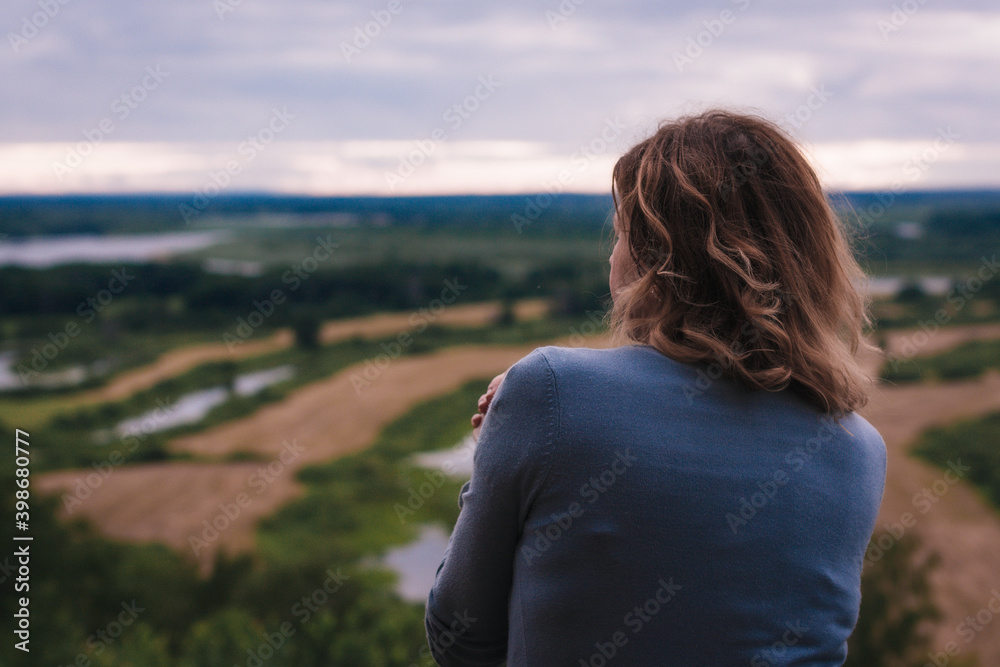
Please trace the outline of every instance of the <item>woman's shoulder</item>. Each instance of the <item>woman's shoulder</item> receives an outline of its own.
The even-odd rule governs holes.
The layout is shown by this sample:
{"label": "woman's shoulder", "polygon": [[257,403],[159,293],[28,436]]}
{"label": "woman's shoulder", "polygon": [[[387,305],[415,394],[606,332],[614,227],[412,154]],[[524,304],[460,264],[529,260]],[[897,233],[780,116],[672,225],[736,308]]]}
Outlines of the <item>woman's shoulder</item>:
{"label": "woman's shoulder", "polygon": [[518,363],[530,368],[545,369],[558,379],[564,382],[576,379],[593,382],[603,379],[616,383],[626,382],[642,384],[643,378],[663,380],[670,377],[689,379],[697,372],[695,368],[669,358],[651,346],[633,344],[607,348],[569,347],[550,345],[537,348]]}
{"label": "woman's shoulder", "polygon": [[675,361],[669,359],[653,347],[646,345],[628,345],[606,348],[570,347],[551,345],[537,348],[522,361],[534,357],[545,360],[551,368],[563,371],[584,370],[591,373],[603,367],[620,371],[630,371],[637,367],[646,367],[651,363],[678,365]]}
{"label": "woman's shoulder", "polygon": [[883,476],[887,462],[887,451],[883,437],[875,427],[864,417],[856,412],[851,412],[836,421],[837,427],[845,433],[849,441],[853,443],[859,456],[868,460],[875,469],[881,468]]}

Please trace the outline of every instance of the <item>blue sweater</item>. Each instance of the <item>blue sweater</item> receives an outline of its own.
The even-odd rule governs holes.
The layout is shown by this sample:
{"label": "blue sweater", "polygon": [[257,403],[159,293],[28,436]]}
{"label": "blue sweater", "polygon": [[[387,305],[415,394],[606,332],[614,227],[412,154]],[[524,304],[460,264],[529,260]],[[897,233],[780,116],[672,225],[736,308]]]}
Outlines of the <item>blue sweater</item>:
{"label": "blue sweater", "polygon": [[426,629],[432,652],[439,665],[495,665],[553,667],[732,665],[841,665],[858,615],[862,562],[884,488],[886,456],[883,438],[856,412],[836,421],[791,392],[752,391],[719,375],[717,365],[677,363],[649,346],[634,345],[606,350],[542,347],[511,367],[484,420],[471,479],[459,495],[460,514],[426,606]]}

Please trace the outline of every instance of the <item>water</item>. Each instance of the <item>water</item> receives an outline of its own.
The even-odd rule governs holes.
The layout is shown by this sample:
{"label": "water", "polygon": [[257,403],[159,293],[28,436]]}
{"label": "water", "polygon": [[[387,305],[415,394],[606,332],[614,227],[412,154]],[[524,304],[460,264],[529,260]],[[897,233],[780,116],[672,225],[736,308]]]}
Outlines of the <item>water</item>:
{"label": "water", "polygon": [[98,264],[128,262],[146,262],[200,249],[218,244],[229,237],[229,233],[218,231],[198,231],[154,234],[118,235],[67,235],[30,237],[26,239],[11,236],[0,243],[0,266],[19,266],[33,268],[45,268],[73,262]]}
{"label": "water", "polygon": [[[141,432],[147,434],[199,422],[214,408],[226,402],[230,397],[231,392],[225,387],[218,386],[184,394],[173,403],[156,408],[136,417],[124,420],[114,427],[113,432],[120,437]],[[269,369],[238,375],[234,381],[235,394],[242,396],[250,396],[260,392],[265,388],[291,378],[295,372],[294,365],[288,364]]]}
{"label": "water", "polygon": [[249,396],[257,393],[265,388],[292,378],[295,374],[295,369],[293,365],[287,364],[269,369],[243,374],[236,376],[234,384],[235,393],[242,396]]}
{"label": "water", "polygon": [[413,456],[412,460],[415,465],[422,467],[440,470],[451,477],[468,479],[472,475],[473,459],[476,443],[471,433],[460,442],[452,448],[445,450],[419,453]]}
{"label": "water", "polygon": [[245,277],[257,277],[264,274],[265,264],[261,262],[228,259],[222,258],[210,258],[205,259],[202,263],[202,268],[205,272],[223,275],[235,275]]}
{"label": "water", "polygon": [[132,434],[143,433],[147,434],[170,429],[178,426],[196,423],[202,420],[210,410],[224,403],[229,398],[229,391],[222,386],[188,393],[177,399],[173,404],[152,410],[139,416],[123,420],[114,429],[115,434],[123,437]]}
{"label": "water", "polygon": [[425,602],[433,585],[437,569],[443,559],[449,536],[439,525],[427,525],[422,527],[418,538],[409,544],[389,551],[383,558],[383,563],[398,574],[399,578],[396,590],[403,599],[415,602]]}
{"label": "water", "polygon": [[[403,599],[418,602],[425,602],[433,584],[437,569],[443,558],[450,534],[438,525],[426,525],[421,527],[418,538],[407,545],[388,551],[381,563],[396,572],[399,578],[396,590]],[[421,467],[439,470],[457,479],[467,479],[472,475],[473,457],[476,444],[471,433],[450,449],[415,454],[411,459],[413,464]]]}
{"label": "water", "polygon": [[[56,389],[76,386],[93,377],[100,377],[111,371],[112,363],[107,360],[98,360],[88,365],[78,364],[55,371],[46,371],[41,373],[33,372],[27,375],[25,380],[22,379],[15,365],[19,354],[12,350],[0,353],[0,392],[12,391],[28,387],[47,389]],[[31,369],[30,363],[22,362],[26,368]]]}
{"label": "water", "polygon": [[916,282],[926,294],[935,295],[944,295],[953,287],[954,279],[947,276],[925,276],[917,278],[911,278],[899,276],[885,276],[883,277],[869,277],[867,283],[867,289],[872,296],[879,297],[892,297],[899,293],[904,287],[912,282]]}
{"label": "water", "polygon": [[7,351],[5,352],[0,352],[0,391],[22,387],[21,379],[13,367],[18,354],[14,351]]}

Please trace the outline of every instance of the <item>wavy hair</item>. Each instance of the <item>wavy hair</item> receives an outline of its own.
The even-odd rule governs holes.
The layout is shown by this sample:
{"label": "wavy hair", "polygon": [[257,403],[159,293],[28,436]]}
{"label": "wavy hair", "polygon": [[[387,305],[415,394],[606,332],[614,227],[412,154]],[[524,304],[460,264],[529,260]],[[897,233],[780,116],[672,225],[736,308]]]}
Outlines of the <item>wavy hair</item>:
{"label": "wavy hair", "polygon": [[794,141],[774,124],[762,118],[719,109],[661,124],[652,136],[634,146],[618,160],[613,170],[614,210],[625,233],[634,279],[615,293],[609,321],[616,341],[649,344],[676,361],[719,363],[723,373],[753,388],[775,391],[791,388],[824,412],[841,416],[866,404],[872,381],[856,361],[859,348],[876,349],[863,338],[863,327],[871,325],[866,301],[856,286],[865,278],[852,253],[846,231],[828,204],[815,173]]}

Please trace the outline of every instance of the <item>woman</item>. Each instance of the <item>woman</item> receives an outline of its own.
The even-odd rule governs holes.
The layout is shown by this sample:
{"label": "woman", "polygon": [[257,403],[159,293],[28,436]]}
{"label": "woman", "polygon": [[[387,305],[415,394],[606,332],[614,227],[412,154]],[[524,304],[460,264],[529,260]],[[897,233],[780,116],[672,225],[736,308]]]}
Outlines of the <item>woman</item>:
{"label": "woman", "polygon": [[874,427],[853,411],[865,403],[871,381],[855,361],[868,315],[854,284],[863,277],[811,167],[793,142],[773,124],[759,118],[716,110],[670,122],[626,153],[613,168],[616,243],[610,257],[611,327],[622,346],[604,350],[543,347],[530,354],[492,382],[472,423],[481,429],[472,478],[459,497],[461,512],[427,604],[426,623],[431,650],[440,665],[538,665],[543,667],[625,665],[842,665],[859,609],[862,560],[881,500],[886,462],[884,443]]}

